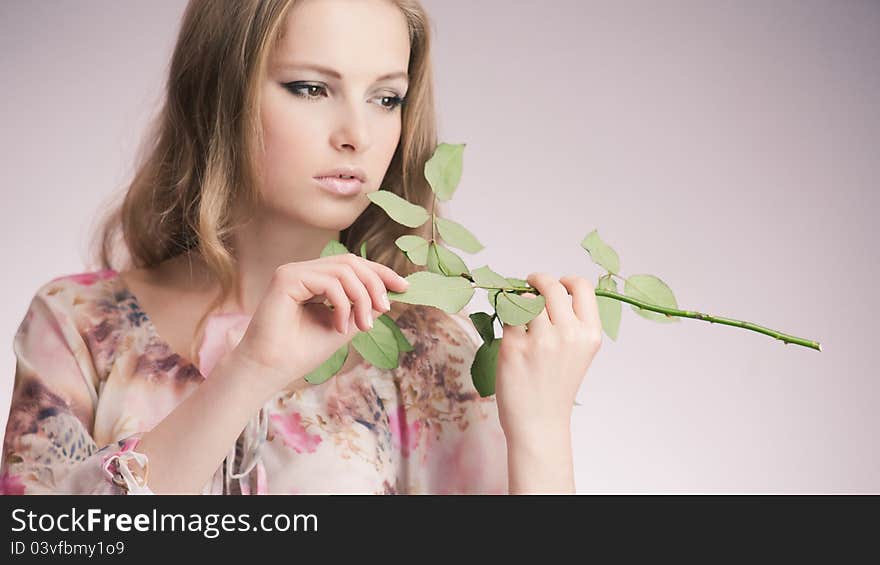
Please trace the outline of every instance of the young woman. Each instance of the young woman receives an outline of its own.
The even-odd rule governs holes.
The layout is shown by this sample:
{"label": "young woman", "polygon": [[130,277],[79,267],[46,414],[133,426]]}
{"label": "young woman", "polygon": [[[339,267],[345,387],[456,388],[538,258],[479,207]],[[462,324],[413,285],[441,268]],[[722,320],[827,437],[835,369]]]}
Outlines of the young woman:
{"label": "young woman", "polygon": [[[144,157],[120,207],[112,211],[100,233],[100,270],[53,279],[37,291],[15,337],[16,375],[0,470],[0,485],[6,493],[198,493],[209,494],[308,493],[493,493],[574,492],[570,421],[575,394],[602,340],[594,289],[584,278],[532,273],[527,279],[546,299],[546,309],[525,327],[503,326],[495,397],[481,398],[472,385],[469,368],[481,341],[464,312],[452,315],[432,307],[387,303],[385,292],[406,290],[404,276],[418,269],[393,244],[403,234],[431,235],[395,224],[365,196],[381,188],[440,213],[422,170],[438,143],[432,94],[429,19],[416,0],[192,0],[186,9],[170,68],[165,103],[154,125]],[[352,352],[339,374],[317,386],[302,379],[384,312],[393,318],[414,346],[393,370],[378,369]],[[319,257],[322,249],[333,239],[356,251],[365,241],[369,259],[352,254]],[[114,269],[113,238],[119,230],[128,256],[125,270]],[[359,177],[354,181],[326,180],[342,173]]]}

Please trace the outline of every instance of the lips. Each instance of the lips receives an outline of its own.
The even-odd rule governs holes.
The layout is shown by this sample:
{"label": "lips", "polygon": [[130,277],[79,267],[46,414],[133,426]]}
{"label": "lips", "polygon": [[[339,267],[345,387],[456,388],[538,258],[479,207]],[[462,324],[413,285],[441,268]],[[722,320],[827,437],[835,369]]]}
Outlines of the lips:
{"label": "lips", "polygon": [[330,170],[324,171],[314,176],[316,179],[334,177],[338,178],[343,177],[352,177],[359,180],[360,182],[365,183],[366,181],[366,174],[362,169],[350,166],[341,166]]}
{"label": "lips", "polygon": [[325,190],[332,193],[343,195],[352,195],[361,192],[364,183],[357,178],[345,179],[329,176],[315,178],[316,182]]}

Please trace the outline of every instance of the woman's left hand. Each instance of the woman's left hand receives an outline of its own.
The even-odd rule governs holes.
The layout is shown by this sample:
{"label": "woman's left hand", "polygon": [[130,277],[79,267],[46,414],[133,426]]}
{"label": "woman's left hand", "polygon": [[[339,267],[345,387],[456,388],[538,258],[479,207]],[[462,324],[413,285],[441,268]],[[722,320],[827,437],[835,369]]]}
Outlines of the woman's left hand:
{"label": "woman's left hand", "polygon": [[[570,419],[577,392],[588,369],[602,342],[602,330],[594,287],[583,277],[570,275],[557,280],[545,273],[533,273],[525,280],[545,298],[545,309],[525,326],[502,324],[503,334],[497,362],[495,391],[500,423],[509,442],[541,442],[545,434],[570,430]],[[529,292],[522,296],[535,296]]]}

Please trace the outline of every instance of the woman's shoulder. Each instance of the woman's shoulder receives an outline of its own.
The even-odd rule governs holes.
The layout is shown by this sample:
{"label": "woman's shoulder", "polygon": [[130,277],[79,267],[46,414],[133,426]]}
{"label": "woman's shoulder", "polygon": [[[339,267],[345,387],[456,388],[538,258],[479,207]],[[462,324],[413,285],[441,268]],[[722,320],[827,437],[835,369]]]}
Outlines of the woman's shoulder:
{"label": "woman's shoulder", "polygon": [[112,269],[101,269],[58,276],[48,281],[47,285],[54,283],[61,283],[72,284],[84,287],[91,287],[96,283],[100,281],[114,278],[118,276],[118,272]]}
{"label": "woman's shoulder", "polygon": [[122,340],[140,325],[131,317],[139,315],[137,308],[129,308],[128,304],[134,304],[114,269],[100,269],[57,276],[40,285],[34,293],[16,333],[16,339],[19,347],[32,343],[39,343],[40,338],[47,330],[57,333],[77,355],[87,352],[100,372],[105,372],[112,364]]}
{"label": "woman's shoulder", "polygon": [[111,269],[100,269],[57,276],[45,282],[38,287],[32,298],[32,303],[39,302],[48,305],[56,316],[74,317],[85,312],[94,313],[106,312],[111,308],[115,309],[123,298],[124,288],[119,287],[120,280],[116,271]]}

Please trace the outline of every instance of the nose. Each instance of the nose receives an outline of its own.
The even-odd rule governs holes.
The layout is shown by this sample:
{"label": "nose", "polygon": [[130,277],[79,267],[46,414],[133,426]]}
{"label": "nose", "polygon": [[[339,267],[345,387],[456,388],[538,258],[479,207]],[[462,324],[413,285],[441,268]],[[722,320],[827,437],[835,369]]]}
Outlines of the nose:
{"label": "nose", "polygon": [[333,145],[341,149],[352,149],[358,152],[363,152],[369,147],[370,139],[367,103],[354,101],[344,104],[339,116],[339,121],[333,133]]}

